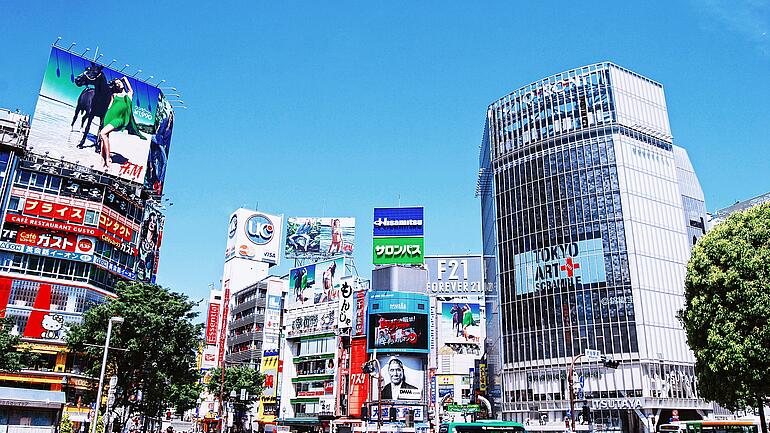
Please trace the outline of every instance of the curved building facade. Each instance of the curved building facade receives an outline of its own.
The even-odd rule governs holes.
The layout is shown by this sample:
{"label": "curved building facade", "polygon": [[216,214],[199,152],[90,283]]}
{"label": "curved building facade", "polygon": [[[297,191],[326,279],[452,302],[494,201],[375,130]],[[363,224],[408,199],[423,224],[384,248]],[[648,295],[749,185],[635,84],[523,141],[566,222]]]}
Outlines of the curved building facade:
{"label": "curved building facade", "polygon": [[[493,390],[504,418],[517,420],[536,419],[561,420],[569,415],[569,383],[566,372],[575,360],[575,418],[581,420],[584,406],[591,410],[594,423],[621,430],[650,429],[654,423],[668,421],[676,409],[682,419],[701,417],[711,407],[697,397],[693,359],[675,312],[683,305],[684,276],[691,247],[704,232],[704,197],[685,150],[673,144],[663,89],[660,84],[612,63],[598,63],[554,75],[523,87],[489,105],[480,158],[479,192],[482,209],[484,254],[495,257],[498,308],[488,313],[491,336],[499,334],[486,348],[494,365]],[[590,348],[621,362],[614,370],[582,356]]]}

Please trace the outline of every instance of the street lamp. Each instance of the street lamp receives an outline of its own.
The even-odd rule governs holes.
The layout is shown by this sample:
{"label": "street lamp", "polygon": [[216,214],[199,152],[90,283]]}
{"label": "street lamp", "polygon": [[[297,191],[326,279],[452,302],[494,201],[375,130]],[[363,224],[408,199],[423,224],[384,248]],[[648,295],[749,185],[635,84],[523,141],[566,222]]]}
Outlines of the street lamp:
{"label": "street lamp", "polygon": [[103,354],[103,359],[101,369],[94,414],[94,418],[91,423],[91,432],[96,433],[97,426],[98,414],[100,408],[103,384],[107,360],[109,344],[111,337],[113,323],[120,324],[124,322],[124,318],[118,316],[109,318],[106,337]]}

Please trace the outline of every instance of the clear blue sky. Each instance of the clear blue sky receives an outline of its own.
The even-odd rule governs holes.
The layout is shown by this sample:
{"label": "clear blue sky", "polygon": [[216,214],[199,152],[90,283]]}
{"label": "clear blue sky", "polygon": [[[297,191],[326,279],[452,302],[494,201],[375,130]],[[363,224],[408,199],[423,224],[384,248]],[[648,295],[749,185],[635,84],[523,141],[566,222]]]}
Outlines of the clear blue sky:
{"label": "clear blue sky", "polygon": [[645,2],[637,8],[615,1],[599,4],[580,2],[358,2],[180,2],[177,6],[127,2],[95,3],[34,1],[4,3],[0,64],[0,106],[32,113],[52,42],[60,35],[65,48],[74,40],[79,50],[99,48],[107,61],[113,58],[178,88],[190,109],[178,111],[165,190],[171,202],[160,260],[159,283],[199,298],[207,295],[207,284],[220,282],[228,214],[240,205],[288,215],[355,216],[359,222],[356,262],[366,274],[371,267],[371,213],[374,206],[403,204],[426,206],[426,250],[431,254],[480,251],[479,204],[474,195],[479,147],[487,104],[516,88],[545,76],[585,64],[610,60],[664,84],[675,143],[687,148],[705,192],[708,208],[713,210],[770,190],[770,83],[770,6],[767,1],[716,0],[700,2]]}

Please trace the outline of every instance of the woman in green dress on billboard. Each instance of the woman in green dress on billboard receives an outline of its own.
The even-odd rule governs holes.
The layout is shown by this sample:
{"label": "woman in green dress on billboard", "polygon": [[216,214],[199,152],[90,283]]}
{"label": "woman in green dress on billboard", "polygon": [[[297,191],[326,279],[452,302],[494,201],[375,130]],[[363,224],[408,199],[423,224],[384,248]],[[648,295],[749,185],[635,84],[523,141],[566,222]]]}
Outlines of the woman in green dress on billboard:
{"label": "woman in green dress on billboard", "polygon": [[111,132],[125,130],[130,134],[135,135],[143,139],[145,138],[140,132],[134,119],[132,106],[133,90],[127,78],[113,79],[112,86],[115,92],[104,118],[104,126],[99,133],[99,140],[101,143],[101,155],[104,161],[104,167],[108,170],[111,163],[111,158],[109,136]]}

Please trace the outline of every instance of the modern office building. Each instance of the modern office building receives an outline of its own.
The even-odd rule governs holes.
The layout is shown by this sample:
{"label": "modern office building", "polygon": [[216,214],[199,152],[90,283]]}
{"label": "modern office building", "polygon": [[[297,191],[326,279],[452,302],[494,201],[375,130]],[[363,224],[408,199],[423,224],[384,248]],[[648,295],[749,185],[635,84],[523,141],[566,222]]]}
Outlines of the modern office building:
{"label": "modern office building", "polygon": [[[693,357],[676,314],[683,303],[684,278],[691,247],[705,231],[704,197],[685,150],[673,144],[662,84],[608,62],[577,68],[530,83],[492,103],[488,108],[481,150],[478,190],[481,200],[484,254],[494,256],[499,309],[486,312],[493,320],[488,335],[488,354],[497,374],[490,379],[502,386],[502,417],[522,421],[533,419],[564,420],[570,407],[569,368],[574,363],[575,412],[587,405],[595,424],[626,431],[649,430],[655,422],[668,421],[675,409],[681,419],[700,418],[712,406],[698,398]],[[621,362],[617,369],[606,368],[599,362],[580,355],[590,348]]]}

